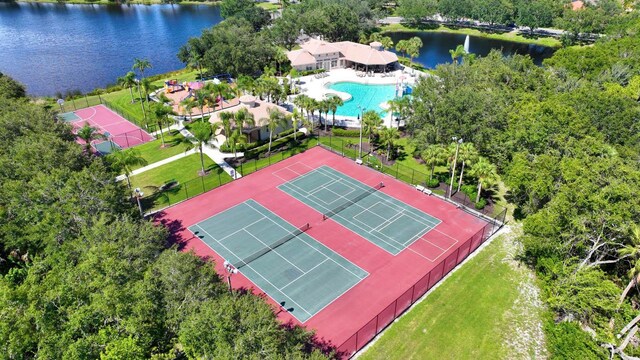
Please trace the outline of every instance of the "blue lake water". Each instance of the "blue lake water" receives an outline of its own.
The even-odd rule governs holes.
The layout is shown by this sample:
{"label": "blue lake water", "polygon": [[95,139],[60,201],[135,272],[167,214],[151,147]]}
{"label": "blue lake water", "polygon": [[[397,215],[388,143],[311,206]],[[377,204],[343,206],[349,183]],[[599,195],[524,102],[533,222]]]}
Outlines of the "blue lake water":
{"label": "blue lake water", "polygon": [[351,82],[340,82],[329,85],[329,89],[348,93],[353,97],[349,100],[344,102],[345,103],[336,110],[336,115],[357,117],[362,109],[363,113],[368,110],[374,110],[382,114],[384,111],[380,106],[380,104],[392,99],[396,96],[396,89],[395,85],[368,85]]}
{"label": "blue lake water", "polygon": [[153,68],[144,73],[152,74],[165,72],[185,67],[176,57],[178,50],[190,37],[200,35],[203,29],[208,28],[221,21],[218,7],[205,5],[84,5],[17,3],[0,3],[0,72],[8,74],[25,84],[29,93],[33,95],[52,95],[58,91],[78,90],[87,91],[114,83],[118,77],[130,70],[134,57],[147,58],[152,62]]}
{"label": "blue lake water", "polygon": [[[18,3],[0,2],[0,71],[17,79],[26,85],[29,93],[33,95],[53,95],[59,91],[80,90],[84,92],[114,83],[118,77],[130,70],[134,58],[148,58],[154,66],[147,73],[154,74],[175,70],[183,67],[176,57],[177,51],[190,37],[200,35],[203,30],[219,23],[221,19],[218,6],[204,5],[92,5]],[[464,35],[428,32],[418,33],[395,33],[390,35],[395,42],[402,39],[418,36],[423,40],[424,46],[417,60],[428,67],[451,61],[449,50],[464,42]],[[471,37],[471,51],[479,55],[486,55],[492,48],[501,49],[505,55],[515,53],[530,54],[538,65],[544,58],[551,56],[553,50],[545,47]]]}
{"label": "blue lake water", "polygon": [[[435,68],[437,64],[451,63],[452,61],[449,50],[454,49],[459,45],[463,45],[465,41],[466,35],[437,32],[420,32],[414,33],[402,32],[388,34],[396,45],[398,41],[408,39],[416,36],[420,38],[423,43],[419,57],[413,60],[428,68]],[[469,51],[479,56],[487,56],[492,49],[498,49],[506,56],[517,54],[530,56],[535,64],[540,65],[544,59],[551,57],[556,49],[537,45],[520,43],[470,36]]]}

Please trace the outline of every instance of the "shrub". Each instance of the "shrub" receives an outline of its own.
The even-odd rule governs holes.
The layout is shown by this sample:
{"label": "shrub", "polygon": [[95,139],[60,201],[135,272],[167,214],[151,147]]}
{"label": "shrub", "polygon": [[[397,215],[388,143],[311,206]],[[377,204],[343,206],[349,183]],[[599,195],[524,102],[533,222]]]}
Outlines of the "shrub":
{"label": "shrub", "polygon": [[428,181],[426,183],[427,187],[434,188],[438,187],[440,183],[439,179],[438,179],[434,177],[430,180],[426,180]]}
{"label": "shrub", "polygon": [[487,200],[484,198],[480,198],[480,200],[479,201],[475,203],[475,208],[478,210],[482,210],[487,204]]}
{"label": "shrub", "polygon": [[[245,150],[244,157],[247,159],[258,157],[263,153],[267,152],[269,148],[268,141],[267,143],[246,151]],[[281,147],[287,144],[288,142],[293,140],[292,133],[291,135],[272,141],[271,148],[272,151]],[[300,139],[304,137],[304,133],[298,131],[297,138]]]}
{"label": "shrub", "polygon": [[334,128],[333,130],[332,128],[332,133],[334,136],[349,137],[359,137],[360,135],[360,130],[347,130],[338,128]]}

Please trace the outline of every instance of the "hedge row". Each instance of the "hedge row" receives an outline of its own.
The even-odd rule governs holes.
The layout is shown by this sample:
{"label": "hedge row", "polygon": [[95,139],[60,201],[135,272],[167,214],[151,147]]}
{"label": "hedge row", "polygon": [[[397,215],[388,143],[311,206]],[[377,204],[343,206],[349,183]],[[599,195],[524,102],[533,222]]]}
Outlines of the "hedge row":
{"label": "hedge row", "polygon": [[337,128],[333,128],[331,133],[335,136],[348,137],[359,137],[360,135],[360,130],[348,130]]}
{"label": "hedge row", "polygon": [[[269,148],[268,141],[267,143],[249,150],[244,153],[244,157],[247,159],[258,157],[263,153],[267,152]],[[272,141],[271,148],[272,151],[286,145],[289,141],[293,140],[293,134],[286,136]],[[304,132],[297,132],[297,139],[302,139],[304,136]]]}

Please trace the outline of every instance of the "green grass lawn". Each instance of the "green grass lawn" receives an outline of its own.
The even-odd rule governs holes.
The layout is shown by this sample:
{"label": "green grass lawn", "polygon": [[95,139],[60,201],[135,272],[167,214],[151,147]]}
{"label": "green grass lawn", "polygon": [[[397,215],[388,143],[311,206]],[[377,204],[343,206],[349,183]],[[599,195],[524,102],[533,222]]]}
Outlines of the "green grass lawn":
{"label": "green grass lawn", "polygon": [[[169,134],[165,134],[165,146],[163,149],[161,140],[158,135],[158,139],[135,147],[135,149],[139,151],[141,156],[146,160],[149,165],[151,164],[178,154],[185,152],[185,145],[181,143],[184,138],[178,131],[173,131]],[[137,166],[132,169],[137,169],[143,166]]]}
{"label": "green grass lawn", "polygon": [[274,11],[280,9],[280,5],[272,3],[266,2],[261,2],[256,5],[268,11]]}
{"label": "green grass lawn", "polygon": [[248,175],[270,165],[288,158],[296,154],[303,152],[309,148],[317,145],[317,140],[312,137],[307,137],[296,146],[283,151],[277,152],[270,157],[255,159],[250,160],[242,165],[242,167],[235,167],[240,171],[242,175]]}
{"label": "green grass lawn", "polygon": [[[531,282],[527,276],[526,270],[520,270],[509,261],[513,260],[506,242],[512,240],[502,235],[450,277],[414,308],[389,328],[360,358],[364,360],[381,359],[497,359],[510,358],[512,350],[506,344],[506,340],[523,335],[515,333],[513,323],[522,323],[522,317],[533,317],[534,321],[539,321],[540,314],[535,310],[526,315],[514,314],[513,309],[528,307],[526,302],[515,301],[521,296],[519,288],[523,282]],[[529,352],[538,345],[529,343],[522,346],[522,351]]]}
{"label": "green grass lawn", "polygon": [[[198,172],[201,170],[200,154],[193,154],[159,167],[131,177],[132,188],[140,187],[146,195],[143,202],[145,210],[158,209],[170,205],[212,189],[220,185],[232,181],[231,177],[205,155],[204,157],[205,167],[209,173],[205,176],[199,176]],[[169,190],[162,192],[156,191],[158,187],[172,180],[178,181],[178,185]]]}
{"label": "green grass lawn", "polygon": [[410,27],[404,24],[390,24],[380,27],[381,32],[442,32],[469,35],[474,36],[500,40],[539,45],[551,47],[560,47],[561,43],[558,39],[550,37],[530,37],[512,32],[508,33],[491,33],[482,31],[477,29],[467,28],[452,28],[442,25],[441,25],[434,29],[429,28],[421,29]]}

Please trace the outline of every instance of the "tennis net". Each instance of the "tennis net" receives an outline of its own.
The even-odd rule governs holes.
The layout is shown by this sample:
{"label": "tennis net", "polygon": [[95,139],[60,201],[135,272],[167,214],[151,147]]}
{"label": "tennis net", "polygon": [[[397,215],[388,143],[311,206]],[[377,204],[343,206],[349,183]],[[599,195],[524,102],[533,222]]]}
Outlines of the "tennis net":
{"label": "tennis net", "polygon": [[381,182],[374,187],[367,189],[366,191],[352,199],[347,199],[347,201],[339,206],[323,214],[323,220],[327,220],[329,218],[350,207],[354,205],[365,198],[379,190],[385,185]]}
{"label": "tennis net", "polygon": [[264,248],[257,251],[245,258],[232,265],[237,269],[239,269],[251,262],[274,250],[289,241],[305,232],[310,228],[310,224],[306,222],[306,224],[298,228],[284,237]]}

